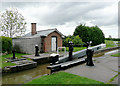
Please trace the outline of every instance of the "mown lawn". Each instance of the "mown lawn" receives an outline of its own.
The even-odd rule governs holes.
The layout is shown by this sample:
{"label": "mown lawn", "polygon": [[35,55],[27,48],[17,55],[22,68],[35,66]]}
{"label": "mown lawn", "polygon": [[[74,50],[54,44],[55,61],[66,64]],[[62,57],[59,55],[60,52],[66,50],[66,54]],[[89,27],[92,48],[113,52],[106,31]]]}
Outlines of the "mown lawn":
{"label": "mown lawn", "polygon": [[[12,58],[13,56],[13,54],[9,54],[1,56],[0,57],[0,64],[1,62],[0,67],[1,68],[8,66],[13,66],[17,64],[15,64],[10,62],[6,63],[6,61],[9,61],[5,58]],[[23,58],[20,56],[25,55],[29,55],[27,54],[19,53],[15,53],[15,57],[19,58]]]}
{"label": "mown lawn", "polygon": [[[113,41],[109,40],[105,40],[106,48],[115,47],[116,47],[115,43]],[[79,51],[87,48],[85,47],[74,47],[73,53],[74,52]],[[69,47],[66,47],[66,51],[69,51]]]}
{"label": "mown lawn", "polygon": [[[85,47],[74,47],[73,53],[74,52],[76,52],[87,48]],[[66,47],[66,51],[69,51],[69,47]]]}
{"label": "mown lawn", "polygon": [[115,43],[113,41],[109,40],[105,40],[106,48],[115,47],[116,47]]}
{"label": "mown lawn", "polygon": [[110,56],[116,57],[120,57],[120,53],[117,53]]}
{"label": "mown lawn", "polygon": [[77,75],[72,74],[65,72],[60,72],[56,73],[53,73],[55,74],[43,76],[33,80],[23,85],[24,86],[29,86],[29,84],[103,84],[105,83],[101,82],[95,80],[89,79],[85,77],[81,77]]}

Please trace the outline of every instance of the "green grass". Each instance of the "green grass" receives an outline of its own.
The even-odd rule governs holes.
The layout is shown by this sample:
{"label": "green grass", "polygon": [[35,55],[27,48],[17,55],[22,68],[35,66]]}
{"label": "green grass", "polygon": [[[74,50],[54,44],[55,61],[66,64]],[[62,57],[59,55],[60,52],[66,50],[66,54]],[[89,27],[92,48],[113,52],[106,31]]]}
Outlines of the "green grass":
{"label": "green grass", "polygon": [[[0,57],[0,61],[1,65],[0,63],[0,68],[3,68],[7,66],[15,66],[16,64],[10,62],[6,63],[6,61],[9,61],[5,58],[10,58],[11,57],[12,59],[13,55],[14,54],[9,54],[1,56]],[[20,58],[24,58],[20,56],[24,55],[29,55],[27,54],[19,53],[15,53],[15,57]]]}
{"label": "green grass", "polygon": [[106,48],[115,47],[116,47],[116,46],[113,41],[109,40],[105,40]]}
{"label": "green grass", "polygon": [[110,56],[116,57],[120,57],[120,53],[117,53]]}
{"label": "green grass", "polygon": [[[106,48],[116,47],[115,43],[113,41],[109,40],[105,40]],[[87,48],[85,47],[74,47],[73,53],[74,52],[76,52]],[[69,51],[69,47],[66,47],[66,51]]]}
{"label": "green grass", "polygon": [[[74,52],[76,52],[87,48],[85,47],[74,47],[73,53]],[[69,51],[69,47],[66,47],[66,51]]]}
{"label": "green grass", "polygon": [[113,80],[114,82],[114,80],[120,73],[119,71],[118,74],[113,77],[109,80],[107,84],[110,84]]}
{"label": "green grass", "polygon": [[43,76],[33,80],[25,84],[27,85],[24,86],[31,84],[103,84],[105,83],[101,82],[95,80],[89,79],[85,77],[81,77],[77,75],[72,74],[65,72],[59,72],[57,73],[53,73],[55,74]]}
{"label": "green grass", "polygon": [[2,63],[2,68],[6,67],[7,66],[15,66],[16,64],[9,62],[7,63]]}

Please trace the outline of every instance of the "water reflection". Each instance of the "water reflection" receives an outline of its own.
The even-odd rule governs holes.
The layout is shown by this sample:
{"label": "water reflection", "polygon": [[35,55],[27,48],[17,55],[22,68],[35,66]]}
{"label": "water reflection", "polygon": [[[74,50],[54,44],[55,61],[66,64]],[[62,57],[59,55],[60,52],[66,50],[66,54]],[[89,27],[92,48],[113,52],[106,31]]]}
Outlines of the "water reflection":
{"label": "water reflection", "polygon": [[21,84],[34,78],[41,75],[48,74],[51,72],[45,68],[50,64],[41,64],[43,65],[39,65],[35,68],[23,71],[15,73],[9,74],[2,76],[2,84]]}

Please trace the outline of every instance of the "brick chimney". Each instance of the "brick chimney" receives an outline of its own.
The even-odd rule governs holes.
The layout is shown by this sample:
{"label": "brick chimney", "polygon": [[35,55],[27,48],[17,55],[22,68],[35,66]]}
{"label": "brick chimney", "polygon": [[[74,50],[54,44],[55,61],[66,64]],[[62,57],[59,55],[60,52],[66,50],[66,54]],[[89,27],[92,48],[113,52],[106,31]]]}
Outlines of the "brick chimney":
{"label": "brick chimney", "polygon": [[32,35],[37,34],[36,29],[36,23],[31,23],[31,33]]}

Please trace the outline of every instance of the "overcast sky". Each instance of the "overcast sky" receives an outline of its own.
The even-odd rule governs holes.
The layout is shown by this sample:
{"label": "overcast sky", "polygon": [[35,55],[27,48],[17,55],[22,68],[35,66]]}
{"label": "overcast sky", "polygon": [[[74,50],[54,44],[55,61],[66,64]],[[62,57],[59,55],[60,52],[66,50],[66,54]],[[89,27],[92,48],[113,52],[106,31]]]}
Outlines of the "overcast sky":
{"label": "overcast sky", "polygon": [[109,37],[109,35],[110,35],[115,38],[118,38],[118,1],[110,2],[99,2],[95,1],[89,2],[69,2],[45,2],[41,1],[43,2],[2,2],[2,4],[0,10],[2,12],[3,12],[8,8],[17,8],[20,13],[25,17],[27,24],[27,29],[26,33],[31,32],[31,23],[37,23],[37,31],[41,30],[46,29],[56,28],[65,35],[72,35],[77,25],[81,24],[85,24],[89,26],[93,26],[97,25],[103,31],[105,35],[105,37]]}

